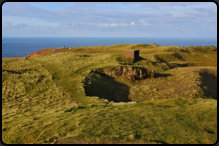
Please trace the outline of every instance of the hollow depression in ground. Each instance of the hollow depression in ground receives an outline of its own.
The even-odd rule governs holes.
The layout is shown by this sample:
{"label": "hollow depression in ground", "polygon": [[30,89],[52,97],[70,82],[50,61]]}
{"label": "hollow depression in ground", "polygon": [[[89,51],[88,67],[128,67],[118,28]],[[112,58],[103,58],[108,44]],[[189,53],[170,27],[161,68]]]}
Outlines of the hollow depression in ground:
{"label": "hollow depression in ground", "polygon": [[108,101],[121,102],[127,102],[131,101],[128,97],[130,92],[128,91],[130,90],[128,85],[119,82],[114,78],[122,78],[128,80],[142,80],[154,76],[153,72],[151,72],[144,68],[133,66],[116,66],[118,67],[113,67],[101,68],[94,70],[91,71],[89,75],[85,78],[84,84],[85,94],[88,96],[97,96],[100,98],[107,99]]}

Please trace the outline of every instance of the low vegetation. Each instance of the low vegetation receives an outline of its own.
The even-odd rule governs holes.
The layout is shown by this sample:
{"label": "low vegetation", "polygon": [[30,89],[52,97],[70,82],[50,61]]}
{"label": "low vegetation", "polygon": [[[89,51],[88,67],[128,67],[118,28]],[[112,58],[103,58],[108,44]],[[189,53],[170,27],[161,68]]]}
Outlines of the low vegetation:
{"label": "low vegetation", "polygon": [[[13,58],[2,58],[2,139],[5,144],[23,143],[115,143],[176,144],[212,144],[216,142],[217,138],[217,48],[213,46],[195,46],[191,47],[161,46],[154,44],[123,44],[119,45],[90,47],[77,47],[58,51],[55,53],[52,51],[37,56]],[[125,76],[110,76],[109,69],[116,69],[121,66],[128,66],[132,68],[141,68],[147,71],[147,78],[142,78],[138,79]],[[122,51],[128,49],[140,49],[140,58],[134,61],[121,56]]]}

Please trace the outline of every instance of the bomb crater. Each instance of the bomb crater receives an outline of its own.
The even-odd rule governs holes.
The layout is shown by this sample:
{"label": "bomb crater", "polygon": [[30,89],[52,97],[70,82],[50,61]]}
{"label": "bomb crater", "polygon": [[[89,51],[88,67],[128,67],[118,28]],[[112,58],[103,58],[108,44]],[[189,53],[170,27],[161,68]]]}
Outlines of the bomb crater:
{"label": "bomb crater", "polygon": [[138,80],[145,79],[151,77],[153,77],[154,74],[146,69],[141,67],[131,66],[114,66],[116,67],[111,67],[99,68],[91,71],[84,81],[84,88],[86,96],[98,96],[99,98],[106,99],[109,101],[118,102],[128,102],[132,101],[128,98],[129,94],[129,86],[125,84],[121,83],[116,80],[116,78],[124,78],[130,80]]}

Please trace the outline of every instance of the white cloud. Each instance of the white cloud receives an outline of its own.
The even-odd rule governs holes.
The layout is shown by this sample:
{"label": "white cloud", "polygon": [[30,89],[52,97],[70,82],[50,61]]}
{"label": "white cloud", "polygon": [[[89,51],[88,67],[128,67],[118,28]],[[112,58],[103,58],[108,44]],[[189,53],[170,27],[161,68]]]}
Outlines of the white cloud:
{"label": "white cloud", "polygon": [[178,12],[174,11],[169,13],[172,15],[171,16],[175,18],[183,18],[187,16],[188,16],[188,15],[182,12]]}
{"label": "white cloud", "polygon": [[136,23],[132,21],[130,24],[132,26],[136,25],[134,24]]}
{"label": "white cloud", "polygon": [[10,16],[3,16],[2,19],[3,23],[1,24],[5,25],[7,23],[11,23],[16,25],[19,24],[25,24],[33,26],[59,26],[59,23],[48,22],[41,19],[28,17],[11,16]]}
{"label": "white cloud", "polygon": [[118,26],[118,24],[116,23],[112,23],[108,25],[112,27]]}
{"label": "white cloud", "polygon": [[124,27],[129,26],[134,26],[135,24],[135,22],[131,21],[133,22],[127,23],[107,23],[97,24],[97,26],[104,27],[116,27],[120,26]]}
{"label": "white cloud", "polygon": [[139,21],[142,25],[147,26],[151,25],[146,21],[147,20],[141,19],[139,20]]}
{"label": "white cloud", "polygon": [[115,27],[119,25],[116,23],[104,23],[102,24],[97,24],[97,26],[110,27]]}

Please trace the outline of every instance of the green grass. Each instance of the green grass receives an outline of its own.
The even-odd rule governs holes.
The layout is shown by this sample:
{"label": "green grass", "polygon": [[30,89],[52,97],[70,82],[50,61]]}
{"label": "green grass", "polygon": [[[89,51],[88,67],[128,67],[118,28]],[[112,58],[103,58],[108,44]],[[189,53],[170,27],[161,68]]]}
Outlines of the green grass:
{"label": "green grass", "polygon": [[[212,144],[216,142],[217,138],[217,68],[217,50],[214,46],[195,47],[159,46],[155,44],[124,44],[120,45],[89,47],[78,47],[55,54],[51,52],[41,56],[12,58],[2,58],[2,138],[4,143],[112,143],[169,143],[167,144],[179,143]],[[156,78],[150,78],[138,81],[134,81],[119,77],[112,78],[101,74],[90,74],[92,70],[111,67],[120,65],[129,65],[143,67],[156,74]],[[141,58],[137,61],[133,62],[121,56],[122,51],[126,49],[139,49]],[[127,101],[135,101],[133,102],[123,103]]]}

